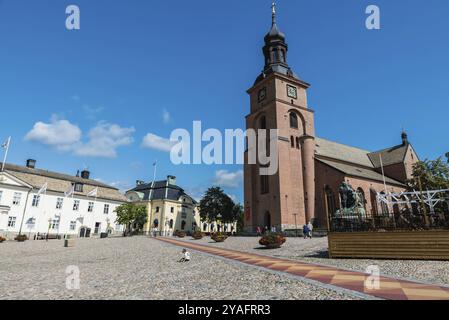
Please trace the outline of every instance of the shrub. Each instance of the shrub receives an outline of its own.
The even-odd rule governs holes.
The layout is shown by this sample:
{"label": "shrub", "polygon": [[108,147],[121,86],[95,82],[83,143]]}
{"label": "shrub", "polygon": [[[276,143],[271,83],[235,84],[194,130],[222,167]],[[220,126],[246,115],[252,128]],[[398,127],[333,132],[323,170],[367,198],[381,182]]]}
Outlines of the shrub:
{"label": "shrub", "polygon": [[20,242],[24,242],[28,240],[28,237],[25,235],[19,235],[13,240]]}
{"label": "shrub", "polygon": [[210,238],[216,242],[224,242],[228,237],[225,233],[219,232],[215,233],[211,236],[212,237]]}
{"label": "shrub", "polygon": [[192,235],[192,236],[195,240],[199,240],[203,238],[203,233],[200,231],[195,231]]}
{"label": "shrub", "polygon": [[186,237],[186,233],[183,231],[176,230],[174,234],[176,236],[180,238],[182,238]]}
{"label": "shrub", "polygon": [[276,233],[272,233],[270,234],[265,235],[260,239],[259,243],[264,246],[268,248],[279,248],[286,242],[286,238],[281,234]]}
{"label": "shrub", "polygon": [[4,242],[5,240],[6,242],[6,238],[5,238],[1,236],[0,237],[0,243]]}

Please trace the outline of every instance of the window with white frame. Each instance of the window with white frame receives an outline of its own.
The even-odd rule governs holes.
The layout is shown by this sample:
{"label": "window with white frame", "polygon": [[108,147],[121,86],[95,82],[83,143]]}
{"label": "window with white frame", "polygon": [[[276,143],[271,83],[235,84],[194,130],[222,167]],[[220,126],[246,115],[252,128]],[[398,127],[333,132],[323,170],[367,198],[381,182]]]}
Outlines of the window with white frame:
{"label": "window with white frame", "polygon": [[109,214],[110,205],[109,204],[105,204],[104,207],[104,214]]}
{"label": "window with white frame", "polygon": [[94,208],[94,202],[89,202],[88,205],[88,211],[89,213],[93,212]]}
{"label": "window with white frame", "polygon": [[61,210],[63,207],[63,203],[64,199],[59,197],[58,199],[57,197],[56,205],[56,209]]}
{"label": "window with white frame", "polygon": [[76,228],[76,226],[77,222],[75,221],[71,221],[70,224],[70,231],[74,231]]}
{"label": "window with white frame", "polygon": [[32,203],[32,207],[38,207],[40,202],[40,195],[34,195],[33,198]]}
{"label": "window with white frame", "polygon": [[73,207],[73,211],[79,211],[80,203],[80,201],[78,200],[74,200]]}
{"label": "window with white frame", "polygon": [[16,217],[9,217],[8,220],[8,227],[15,227],[16,223],[16,219],[17,221]]}
{"label": "window with white frame", "polygon": [[18,192],[15,192],[13,196],[13,205],[20,205],[21,201],[22,194]]}

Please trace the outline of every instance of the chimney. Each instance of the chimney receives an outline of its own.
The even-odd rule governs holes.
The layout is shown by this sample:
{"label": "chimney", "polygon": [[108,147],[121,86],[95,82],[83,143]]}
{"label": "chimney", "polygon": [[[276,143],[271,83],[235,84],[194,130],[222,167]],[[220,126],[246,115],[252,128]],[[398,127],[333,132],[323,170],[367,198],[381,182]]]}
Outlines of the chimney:
{"label": "chimney", "polygon": [[174,176],[169,175],[168,177],[167,175],[167,181],[169,185],[176,185],[176,177]]}
{"label": "chimney", "polygon": [[28,168],[35,169],[36,165],[36,160],[32,159],[28,159],[26,162],[26,167]]}
{"label": "chimney", "polygon": [[81,173],[81,178],[86,179],[90,179],[90,172],[87,170],[83,170]]}

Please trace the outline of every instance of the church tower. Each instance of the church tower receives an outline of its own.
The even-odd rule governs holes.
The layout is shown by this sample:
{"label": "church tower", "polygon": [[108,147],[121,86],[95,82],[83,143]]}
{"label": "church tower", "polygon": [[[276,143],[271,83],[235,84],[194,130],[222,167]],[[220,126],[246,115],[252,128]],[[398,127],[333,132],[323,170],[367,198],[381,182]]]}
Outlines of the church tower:
{"label": "church tower", "polygon": [[248,92],[250,96],[250,113],[246,118],[247,129],[263,130],[278,129],[277,146],[278,151],[279,171],[273,176],[261,176],[259,170],[261,165],[255,164],[248,164],[248,150],[245,154],[244,182],[245,230],[253,232],[259,227],[276,227],[278,231],[289,229],[300,228],[305,223],[314,219],[315,199],[315,143],[314,112],[308,108],[307,97],[307,90],[310,85],[299,78],[288,65],[287,58],[288,46],[285,40],[285,36],[279,29],[276,22],[276,8],[273,3],[271,29],[264,39],[263,53],[265,61],[264,69]]}

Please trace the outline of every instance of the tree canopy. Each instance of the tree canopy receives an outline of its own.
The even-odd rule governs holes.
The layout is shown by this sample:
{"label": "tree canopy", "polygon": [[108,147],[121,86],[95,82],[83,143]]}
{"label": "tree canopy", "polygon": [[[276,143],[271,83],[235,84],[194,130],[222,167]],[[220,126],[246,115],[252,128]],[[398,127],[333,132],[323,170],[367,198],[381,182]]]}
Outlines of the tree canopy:
{"label": "tree canopy", "polygon": [[210,223],[219,220],[216,216],[221,215],[221,222],[226,223],[233,223],[238,220],[239,215],[242,214],[242,209],[240,205],[236,205],[232,199],[227,195],[224,192],[220,187],[210,187],[207,191],[200,203],[199,207],[201,219],[204,222],[208,222]]}
{"label": "tree canopy", "polygon": [[446,161],[441,157],[435,160],[425,160],[414,164],[413,169],[412,177],[407,183],[409,191],[432,190],[438,190],[449,189],[449,153],[447,153],[448,161]]}
{"label": "tree canopy", "polygon": [[147,221],[147,214],[146,207],[141,205],[137,205],[132,203],[125,203],[116,208],[115,212],[117,213],[117,218],[115,222],[121,225],[125,225],[129,229],[132,224],[137,225],[137,229],[142,230]]}

